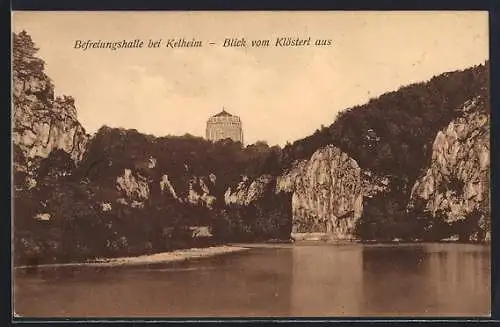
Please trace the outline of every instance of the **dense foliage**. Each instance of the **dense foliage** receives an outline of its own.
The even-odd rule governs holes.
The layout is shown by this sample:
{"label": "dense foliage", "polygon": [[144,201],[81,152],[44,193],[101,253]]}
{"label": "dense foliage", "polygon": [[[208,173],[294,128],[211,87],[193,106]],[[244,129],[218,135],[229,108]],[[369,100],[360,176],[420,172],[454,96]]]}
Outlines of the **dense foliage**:
{"label": "dense foliage", "polygon": [[[269,202],[264,201],[244,207],[225,207],[223,193],[231,185],[238,182],[242,173],[259,175],[268,168],[269,158],[277,154],[263,142],[243,149],[240,144],[227,141],[213,144],[202,139],[189,136],[181,137],[152,138],[133,131],[103,128],[96,136],[82,162],[78,167],[66,152],[59,150],[52,151],[48,158],[41,160],[36,176],[37,184],[33,189],[15,191],[14,207],[16,263],[28,263],[31,257],[43,262],[76,261],[99,257],[111,257],[150,253],[184,248],[206,246],[227,241],[249,241],[288,238],[291,230],[291,205],[289,195],[281,195]],[[219,173],[213,191],[220,193],[215,208],[179,202],[161,192],[159,185],[160,175],[168,172],[176,189],[186,192],[189,178],[197,174]],[[150,196],[142,207],[134,207],[120,201],[120,195],[116,189],[116,179],[125,168],[133,170],[136,175],[144,176],[150,190]],[[214,237],[193,237],[193,226],[207,226]],[[157,156],[157,162],[154,168],[147,167],[148,158]],[[45,220],[32,218],[41,212],[51,215]],[[224,175],[225,169],[235,171],[232,176]],[[194,155],[197,150],[205,154],[205,158]],[[23,177],[18,174],[17,182]],[[123,137],[116,141],[113,137]],[[187,196],[180,191],[179,196]],[[241,168],[237,172],[234,166]],[[260,166],[253,163],[261,162]]]}
{"label": "dense foliage", "polygon": [[[103,203],[100,199],[105,198],[104,191],[98,185],[62,178],[29,191],[16,193],[14,201],[15,225],[15,259],[17,263],[29,263],[30,258],[36,258],[40,262],[79,261],[99,257],[110,257],[136,255],[209,244],[202,239],[192,238],[189,221],[194,209],[172,202],[167,205],[148,205],[144,208],[135,208],[116,202],[112,204],[112,210],[102,210]],[[32,219],[37,212],[46,212],[50,214],[47,220]]]}
{"label": "dense foliage", "polygon": [[[243,147],[239,142],[234,142],[229,139],[213,143],[202,138],[189,135],[179,136],[156,137],[142,134],[134,130],[127,130],[111,128],[104,126],[97,132],[92,141],[82,163],[76,173],[82,178],[101,183],[106,182],[110,185],[115,182],[114,178],[128,168],[133,168],[153,180],[159,180],[162,174],[168,175],[175,189],[184,190],[188,179],[193,176],[208,176],[213,173],[217,179],[215,193],[218,199],[223,199],[223,195],[228,186],[238,183],[243,175],[247,176],[252,179],[266,173],[277,174],[280,169],[281,150],[278,146],[270,147],[264,142],[259,142]],[[158,169],[149,170],[145,167],[149,158],[155,158]]]}
{"label": "dense foliage", "polygon": [[290,235],[292,230],[292,213],[291,194],[286,193],[274,194],[274,184],[269,184],[268,189],[264,191],[260,200],[245,206],[228,206],[217,211],[213,217],[212,232],[215,238],[227,242],[242,242],[257,241],[280,240],[286,241],[290,239]]}

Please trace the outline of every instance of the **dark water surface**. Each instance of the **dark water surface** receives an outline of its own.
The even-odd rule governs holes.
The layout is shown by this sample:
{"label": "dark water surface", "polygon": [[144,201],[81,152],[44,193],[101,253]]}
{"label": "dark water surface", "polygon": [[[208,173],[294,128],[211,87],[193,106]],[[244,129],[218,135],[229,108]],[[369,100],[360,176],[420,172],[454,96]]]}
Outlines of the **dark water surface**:
{"label": "dark water surface", "polygon": [[490,314],[490,246],[457,244],[367,245],[297,244],[256,248],[245,252],[175,264],[162,264],[140,267],[102,268],[90,267],[66,268],[46,268],[32,274],[21,271],[15,271],[14,309],[20,316],[39,317],[194,317],[237,316],[249,317],[288,316],[390,316],[399,315],[414,316],[482,316]]}

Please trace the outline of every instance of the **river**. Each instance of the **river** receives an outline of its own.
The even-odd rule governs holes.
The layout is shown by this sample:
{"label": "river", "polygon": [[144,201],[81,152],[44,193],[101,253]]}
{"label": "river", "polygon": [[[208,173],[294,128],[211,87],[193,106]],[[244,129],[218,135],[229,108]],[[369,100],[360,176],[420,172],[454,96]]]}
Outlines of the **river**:
{"label": "river", "polygon": [[484,245],[450,244],[364,245],[359,244],[337,245],[319,243],[306,244],[257,246],[248,251],[186,262],[128,267],[81,267],[43,268],[32,274],[16,269],[14,277],[14,311],[23,317],[271,317],[408,316],[485,316],[490,314],[490,247]]}

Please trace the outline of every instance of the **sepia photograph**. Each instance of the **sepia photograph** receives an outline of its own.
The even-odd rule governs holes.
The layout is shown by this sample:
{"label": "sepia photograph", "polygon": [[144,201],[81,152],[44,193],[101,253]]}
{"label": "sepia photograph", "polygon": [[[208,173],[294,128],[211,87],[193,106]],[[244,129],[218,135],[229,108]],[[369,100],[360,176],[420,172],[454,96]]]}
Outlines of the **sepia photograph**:
{"label": "sepia photograph", "polygon": [[484,11],[12,11],[12,143],[12,313],[15,318],[182,318],[491,317],[490,107],[489,15]]}

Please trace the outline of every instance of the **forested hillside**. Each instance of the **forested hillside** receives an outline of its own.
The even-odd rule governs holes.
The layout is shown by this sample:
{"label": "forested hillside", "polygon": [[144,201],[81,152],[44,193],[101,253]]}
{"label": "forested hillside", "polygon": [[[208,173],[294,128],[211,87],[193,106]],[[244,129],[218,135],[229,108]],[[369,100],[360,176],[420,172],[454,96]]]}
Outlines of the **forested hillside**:
{"label": "forested hillside", "polygon": [[291,165],[294,160],[308,158],[314,151],[328,144],[333,144],[353,157],[361,167],[381,175],[391,175],[411,184],[429,163],[431,157],[432,143],[438,131],[443,128],[453,119],[459,116],[461,106],[468,100],[480,96],[484,102],[489,103],[489,61],[484,64],[463,70],[440,74],[428,81],[405,86],[396,91],[387,93],[365,104],[342,110],[330,126],[319,129],[312,135],[286,146],[283,151],[286,165]]}

